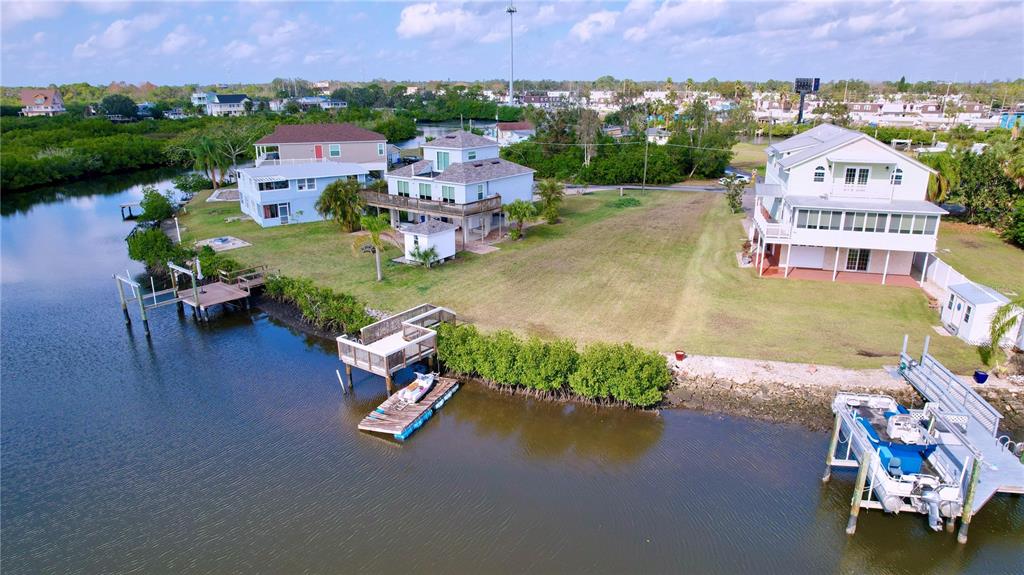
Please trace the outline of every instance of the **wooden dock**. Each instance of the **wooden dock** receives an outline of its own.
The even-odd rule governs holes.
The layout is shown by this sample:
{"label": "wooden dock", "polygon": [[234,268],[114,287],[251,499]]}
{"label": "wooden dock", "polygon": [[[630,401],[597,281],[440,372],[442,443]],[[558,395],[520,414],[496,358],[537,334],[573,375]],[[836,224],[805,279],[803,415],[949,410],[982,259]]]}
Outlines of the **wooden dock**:
{"label": "wooden dock", "polygon": [[357,428],[363,431],[381,433],[391,435],[400,440],[404,440],[430,418],[436,410],[441,408],[444,404],[459,388],[459,384],[457,380],[449,378],[438,377],[433,388],[418,403],[409,403],[399,398],[398,394],[392,395],[360,422]]}

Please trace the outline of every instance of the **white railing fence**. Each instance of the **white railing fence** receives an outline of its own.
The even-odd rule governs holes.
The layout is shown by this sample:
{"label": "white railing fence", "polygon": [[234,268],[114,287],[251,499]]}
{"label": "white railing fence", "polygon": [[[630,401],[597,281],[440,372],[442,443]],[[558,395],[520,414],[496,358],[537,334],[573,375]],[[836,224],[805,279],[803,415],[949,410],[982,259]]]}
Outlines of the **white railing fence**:
{"label": "white railing fence", "polygon": [[963,283],[973,283],[970,279],[956,270],[951,266],[934,255],[928,255],[927,260],[927,267],[923,269],[925,256],[922,252],[914,255],[913,268],[921,271],[921,277],[922,281],[930,282],[947,291],[951,285],[955,285]]}

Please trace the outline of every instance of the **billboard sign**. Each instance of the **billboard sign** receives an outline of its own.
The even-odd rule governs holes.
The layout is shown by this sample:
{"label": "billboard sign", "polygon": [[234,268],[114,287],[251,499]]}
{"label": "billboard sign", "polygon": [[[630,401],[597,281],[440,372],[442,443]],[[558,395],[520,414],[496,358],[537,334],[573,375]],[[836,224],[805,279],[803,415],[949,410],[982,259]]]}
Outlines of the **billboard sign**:
{"label": "billboard sign", "polygon": [[820,78],[796,78],[794,85],[794,91],[801,94],[814,93],[818,92],[820,84]]}

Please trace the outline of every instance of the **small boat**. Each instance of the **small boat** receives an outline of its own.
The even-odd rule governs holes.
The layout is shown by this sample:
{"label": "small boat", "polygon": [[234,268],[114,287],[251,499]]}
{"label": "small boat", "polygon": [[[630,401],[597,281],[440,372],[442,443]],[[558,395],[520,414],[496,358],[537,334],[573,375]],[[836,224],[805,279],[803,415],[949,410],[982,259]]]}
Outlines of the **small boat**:
{"label": "small boat", "polygon": [[435,374],[429,373],[416,373],[416,379],[407,386],[398,392],[399,398],[409,403],[415,403],[419,401],[432,389],[435,379]]}

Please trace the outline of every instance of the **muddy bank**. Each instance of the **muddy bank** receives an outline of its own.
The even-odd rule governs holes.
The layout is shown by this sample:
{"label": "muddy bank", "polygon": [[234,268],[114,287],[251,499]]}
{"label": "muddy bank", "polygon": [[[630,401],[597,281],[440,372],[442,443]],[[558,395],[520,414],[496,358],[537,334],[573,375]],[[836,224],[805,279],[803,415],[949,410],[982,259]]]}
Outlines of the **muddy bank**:
{"label": "muddy bank", "polygon": [[[854,370],[835,367],[703,356],[692,356],[680,362],[670,361],[675,383],[667,394],[666,403],[672,407],[752,417],[768,421],[798,424],[816,430],[831,429],[833,418],[830,406],[835,394],[840,391],[889,395],[907,406],[921,406],[923,401],[913,388],[901,378],[884,369]],[[1024,387],[1006,382],[992,380],[984,385],[974,385],[975,390],[1003,414],[1002,432],[1024,440]]]}
{"label": "muddy bank", "polygon": [[319,329],[307,322],[294,304],[275,300],[261,294],[253,300],[252,305],[264,312],[273,319],[307,335],[332,342],[336,341],[338,334],[332,331],[323,330]]}

